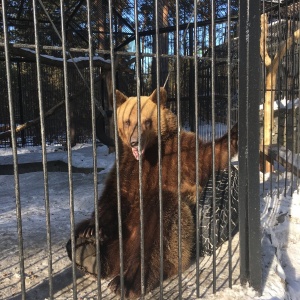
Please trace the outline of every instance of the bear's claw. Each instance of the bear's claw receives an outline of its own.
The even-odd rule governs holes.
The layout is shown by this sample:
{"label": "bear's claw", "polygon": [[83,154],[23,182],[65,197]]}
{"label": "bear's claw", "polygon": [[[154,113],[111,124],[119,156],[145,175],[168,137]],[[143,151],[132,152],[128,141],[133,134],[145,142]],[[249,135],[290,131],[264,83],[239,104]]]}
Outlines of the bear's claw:
{"label": "bear's claw", "polygon": [[[95,238],[95,226],[93,225],[88,225],[86,228],[78,233],[78,237],[83,238],[87,238],[87,239],[92,237]],[[99,228],[99,238],[100,242],[103,242],[107,240],[108,238],[106,234],[105,235],[102,228]]]}

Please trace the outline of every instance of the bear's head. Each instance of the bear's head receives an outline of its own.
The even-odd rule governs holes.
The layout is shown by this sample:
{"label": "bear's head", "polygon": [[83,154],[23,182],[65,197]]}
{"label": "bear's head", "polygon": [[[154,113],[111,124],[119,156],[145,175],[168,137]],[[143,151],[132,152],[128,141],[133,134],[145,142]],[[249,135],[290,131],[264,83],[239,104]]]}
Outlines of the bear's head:
{"label": "bear's head", "polygon": [[[149,96],[140,96],[141,130],[141,137],[140,141],[141,145],[141,154],[143,155],[146,149],[156,143],[157,143],[158,129],[158,108],[160,109],[161,128],[160,126],[162,139],[167,135],[171,133],[176,132],[177,128],[176,116],[168,109],[164,106],[167,100],[167,93],[164,88],[160,88],[160,108],[157,104],[158,95],[156,90]],[[139,141],[138,136],[138,101],[137,97],[127,97],[118,90],[116,91],[117,113],[117,120],[118,132],[123,144],[131,148],[134,156],[137,160],[139,159],[138,148]]]}

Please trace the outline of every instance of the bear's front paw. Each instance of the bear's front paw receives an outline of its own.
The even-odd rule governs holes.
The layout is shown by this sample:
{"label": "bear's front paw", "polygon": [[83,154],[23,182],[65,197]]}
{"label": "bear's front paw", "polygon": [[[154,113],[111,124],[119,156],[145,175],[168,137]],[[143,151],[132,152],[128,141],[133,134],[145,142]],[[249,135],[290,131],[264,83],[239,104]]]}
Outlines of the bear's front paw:
{"label": "bear's front paw", "polygon": [[[89,224],[91,225],[87,225],[85,228],[81,228],[81,230],[77,233],[78,237],[85,238],[95,238],[95,225],[93,224]],[[100,228],[99,231],[99,238],[100,242],[105,242],[103,241],[107,240],[107,235],[104,233],[102,228]]]}
{"label": "bear's front paw", "polygon": [[121,282],[120,275],[115,276],[109,283],[108,286],[115,294],[120,295],[121,295]]}
{"label": "bear's front paw", "polygon": [[[134,299],[139,297],[140,295],[140,284],[136,284],[139,285],[135,287],[126,280],[126,276],[125,275],[124,282],[124,296],[127,298]],[[120,296],[121,294],[121,279],[119,274],[112,279],[108,285],[108,286],[116,295]]]}

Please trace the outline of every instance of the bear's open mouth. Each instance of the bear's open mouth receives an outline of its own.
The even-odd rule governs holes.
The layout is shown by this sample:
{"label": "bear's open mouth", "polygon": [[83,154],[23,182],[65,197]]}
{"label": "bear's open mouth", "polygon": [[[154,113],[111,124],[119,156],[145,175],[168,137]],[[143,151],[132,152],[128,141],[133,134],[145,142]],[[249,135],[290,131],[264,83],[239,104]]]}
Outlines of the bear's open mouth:
{"label": "bear's open mouth", "polygon": [[[136,160],[139,160],[139,156],[138,147],[132,147],[132,152]],[[144,152],[144,148],[145,149],[144,147],[141,152],[141,156],[143,156]]]}

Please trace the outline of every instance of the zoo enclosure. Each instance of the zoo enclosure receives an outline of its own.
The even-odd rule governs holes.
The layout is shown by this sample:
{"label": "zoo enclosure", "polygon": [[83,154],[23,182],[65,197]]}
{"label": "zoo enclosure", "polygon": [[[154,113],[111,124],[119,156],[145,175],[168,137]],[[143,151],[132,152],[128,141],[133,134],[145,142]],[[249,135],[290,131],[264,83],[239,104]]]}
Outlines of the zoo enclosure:
{"label": "zoo enclosure", "polygon": [[[194,130],[194,94],[193,49],[194,39],[197,38],[197,54],[202,58],[199,62],[198,81],[199,88],[197,98],[199,102],[199,115],[203,124],[211,120],[211,63],[210,20],[206,16],[211,6],[207,4],[198,13],[195,35],[193,25],[190,21],[194,12],[191,6],[183,1],[180,5],[179,35],[182,67],[180,77],[187,79],[181,82],[182,124]],[[15,118],[18,125],[36,119],[38,115],[36,60],[33,53],[34,37],[32,9],[29,2],[25,1],[20,5],[9,1],[7,6],[9,32],[13,45],[10,50],[11,55]],[[88,42],[87,31],[86,8],[83,1],[70,1],[66,6],[66,39],[69,48],[75,58],[81,57],[81,62],[75,64],[70,57],[68,62],[71,121],[74,143],[87,141],[91,139],[90,105],[88,105],[88,83],[89,79],[86,47]],[[58,1],[45,1],[43,5],[46,11],[39,11],[39,31],[42,35],[40,40],[42,84],[44,93],[44,108],[46,112],[57,105],[64,99],[63,88],[63,65],[59,43],[59,38],[54,28],[60,32],[61,28]],[[229,36],[231,40],[231,85],[232,109],[237,121],[237,59],[238,45],[235,41],[237,34],[237,4],[234,0],[231,5],[232,13],[230,31],[226,25],[226,6],[216,9],[216,57],[215,88],[216,106],[215,110],[218,121],[226,124],[226,114],[228,77],[226,64],[228,53],[226,44]],[[102,115],[97,108],[97,120],[98,132],[103,131],[112,138],[113,130],[109,125],[112,108],[109,104],[107,90],[109,84],[106,80],[110,71],[109,46],[108,4],[104,1],[92,1],[92,23],[93,46],[95,57],[94,67],[95,79],[95,95],[98,107],[102,107],[107,114],[103,121]],[[135,34],[133,9],[135,4],[131,1],[127,3],[114,3],[112,12],[113,24],[114,47],[117,52],[116,69],[116,84],[118,89],[131,96],[136,89]],[[158,19],[161,58],[160,81],[161,85],[168,79],[167,86],[170,100],[169,104],[176,112],[176,66],[174,53],[176,54],[175,5],[168,6],[162,1],[158,1],[159,14]],[[154,8],[142,0],[138,5],[138,37],[140,41],[140,85],[142,94],[149,94],[156,87],[155,56],[155,28],[153,13],[144,13]],[[63,117],[63,106],[59,106],[52,115],[45,118],[47,144],[65,142],[65,121]],[[7,88],[4,55],[2,50],[2,64],[0,65],[1,87],[4,97],[3,101],[4,105],[0,115],[2,124],[0,129],[3,133],[9,129]],[[18,136],[18,146],[41,145],[38,121],[35,125],[22,131]],[[1,140],[1,147],[10,146],[9,137]],[[47,12],[51,12],[51,21],[47,16]]]}
{"label": "zoo enclosure", "polygon": [[[46,144],[57,141],[65,143],[66,148],[70,153],[72,143],[91,140],[96,143],[96,120],[100,115],[101,130],[114,137],[109,115],[113,110],[108,100],[111,87],[116,87],[129,95],[149,94],[157,86],[162,85],[170,73],[167,83],[170,108],[180,116],[181,124],[195,131],[198,123],[221,122],[230,125],[234,110],[239,110],[239,131],[247,134],[241,134],[239,163],[240,187],[240,209],[245,215],[241,217],[241,227],[246,230],[240,232],[241,246],[241,282],[249,281],[255,288],[260,289],[259,237],[259,202],[249,206],[248,199],[259,199],[258,164],[258,107],[260,96],[259,68],[264,72],[264,67],[259,65],[259,52],[258,43],[261,31],[257,22],[252,22],[253,18],[259,16],[260,1],[252,1],[248,4],[223,1],[202,5],[184,2],[168,6],[161,0],[150,6],[147,2],[115,2],[95,1],[87,7],[84,1],[70,1],[62,10],[58,1],[33,1],[33,7],[26,1],[22,1],[22,5],[2,1],[3,19],[3,61],[1,69],[3,98],[3,109],[0,113],[3,133],[12,128],[12,135],[2,144],[6,146],[11,142],[15,156],[15,166],[17,166],[16,143],[19,139],[22,145],[40,144],[41,139],[44,150]],[[274,56],[278,42],[285,39],[286,32],[298,26],[297,4],[291,6],[288,1],[280,5],[265,0],[260,7],[270,20],[274,18],[290,20],[282,23],[279,31],[271,21],[267,47],[272,50],[270,55]],[[280,83],[273,89],[278,96],[285,94],[285,100],[298,98],[298,45],[296,37],[285,59],[286,63],[280,66],[281,75],[276,78]],[[299,127],[297,114],[286,109],[277,113],[282,115],[286,125],[292,119],[292,128],[286,126],[283,132],[291,132],[292,137],[289,143],[294,151],[297,144],[297,135],[292,132]],[[30,129],[14,135],[15,126],[41,116],[41,128]],[[67,102],[66,111],[43,120],[43,114],[63,100]],[[21,258],[22,294],[25,298],[26,290]],[[49,271],[50,298],[53,291],[51,269]],[[281,145],[284,134],[277,134],[276,145]],[[69,52],[73,58],[81,57],[80,62],[69,60]],[[20,254],[22,251],[22,236],[20,236]],[[265,121],[267,115],[263,115],[261,123]],[[262,91],[266,93],[267,89],[263,86]],[[16,195],[18,208],[19,195]],[[51,18],[47,13],[53,12]],[[15,176],[19,173],[16,167]],[[60,14],[64,16],[63,23]],[[292,23],[294,27],[286,26]],[[46,164],[44,169],[47,174]]]}

